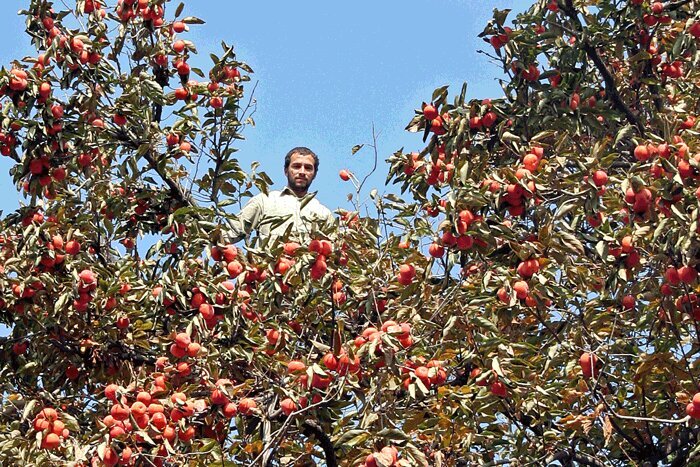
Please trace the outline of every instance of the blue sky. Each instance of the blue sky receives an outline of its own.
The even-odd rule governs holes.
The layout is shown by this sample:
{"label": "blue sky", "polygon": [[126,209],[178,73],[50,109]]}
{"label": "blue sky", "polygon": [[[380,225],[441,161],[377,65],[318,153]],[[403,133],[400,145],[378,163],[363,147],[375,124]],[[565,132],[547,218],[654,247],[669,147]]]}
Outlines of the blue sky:
{"label": "blue sky", "polygon": [[[349,184],[342,185],[337,175],[340,168],[348,168],[361,178],[371,167],[371,151],[366,149],[351,157],[350,149],[356,144],[371,142],[372,124],[381,134],[378,144],[380,162],[402,146],[407,152],[423,148],[420,135],[405,132],[404,128],[421,102],[429,99],[435,87],[449,84],[453,92],[458,92],[463,81],[469,84],[468,97],[499,97],[502,93],[496,79],[502,71],[475,50],[490,47],[476,36],[491,17],[493,8],[512,8],[515,12],[524,10],[531,2],[499,0],[403,0],[336,2],[314,0],[302,2],[245,2],[209,0],[187,2],[183,14],[203,18],[207,24],[194,26],[180,37],[194,41],[200,57],[191,64],[209,66],[208,52],[220,53],[220,40],[234,44],[239,58],[254,68],[253,82],[257,81],[255,128],[247,128],[239,156],[244,169],[257,160],[278,186],[283,185],[282,163],[284,154],[293,146],[308,146],[320,155],[320,171],[313,188],[319,190],[319,199],[332,209],[349,206],[345,195],[353,190]],[[14,14],[29,1],[4,0],[0,4],[0,13],[5,18],[0,36],[0,64],[7,67],[12,59],[32,53],[21,17]],[[8,173],[9,159],[0,157],[0,210],[12,209],[19,204]],[[387,168],[381,165],[367,187],[382,190]]]}

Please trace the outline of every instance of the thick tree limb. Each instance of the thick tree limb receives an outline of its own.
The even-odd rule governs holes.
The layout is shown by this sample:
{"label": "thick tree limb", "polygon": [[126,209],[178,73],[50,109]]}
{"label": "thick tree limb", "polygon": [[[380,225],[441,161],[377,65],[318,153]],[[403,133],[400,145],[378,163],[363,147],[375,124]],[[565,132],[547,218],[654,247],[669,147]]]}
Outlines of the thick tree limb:
{"label": "thick tree limb", "polygon": [[149,162],[151,168],[156,171],[162,180],[166,183],[170,190],[177,200],[189,206],[194,206],[195,204],[191,197],[187,195],[179,184],[165,173],[158,169],[157,163],[150,151],[144,154],[144,158]]}
{"label": "thick tree limb", "polygon": [[664,10],[667,11],[673,11],[678,9],[685,5],[694,1],[695,0],[679,0],[681,1],[673,2],[669,2],[664,5]]}
{"label": "thick tree limb", "polygon": [[544,465],[549,465],[558,460],[562,465],[566,465],[572,462],[576,462],[582,465],[593,467],[605,467],[605,464],[594,457],[580,452],[576,452],[572,449],[560,451],[549,456],[545,461]]}
{"label": "thick tree limb", "polygon": [[315,421],[307,419],[303,423],[304,434],[307,436],[313,435],[318,441],[325,454],[326,464],[329,467],[337,467],[338,463],[333,444],[329,436],[325,433],[320,425]]}
{"label": "thick tree limb", "polygon": [[577,11],[573,5],[573,0],[565,0],[565,5],[562,6],[562,11],[574,22],[578,29],[582,48],[601,74],[605,83],[606,96],[610,99],[618,110],[625,114],[628,121],[637,128],[641,135],[645,135],[644,127],[637,117],[623,100],[620,95],[612,75],[596,50],[590,43],[587,35],[583,34],[585,28],[578,17]]}

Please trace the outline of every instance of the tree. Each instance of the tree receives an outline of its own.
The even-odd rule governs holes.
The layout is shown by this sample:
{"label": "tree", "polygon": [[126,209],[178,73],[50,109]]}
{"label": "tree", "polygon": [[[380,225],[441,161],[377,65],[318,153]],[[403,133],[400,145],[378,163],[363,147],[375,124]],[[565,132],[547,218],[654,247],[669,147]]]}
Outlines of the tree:
{"label": "tree", "polygon": [[[251,70],[226,43],[202,83],[189,78],[206,74],[187,64],[195,45],[178,36],[200,20],[184,17],[166,1],[120,0],[115,7],[80,0],[73,11],[53,11],[49,1],[32,0],[23,14],[38,55],[19,60],[0,72],[4,96],[0,153],[15,160],[12,177],[28,202],[1,220],[0,319],[12,332],[3,340],[0,457],[3,464],[168,465],[219,463],[226,465],[478,465],[482,464],[683,465],[697,461],[698,375],[698,252],[699,146],[697,129],[700,21],[697,2],[538,1],[506,27],[507,11],[497,11],[481,35],[504,70],[504,98],[466,101],[466,87],[450,102],[445,86],[417,111],[407,129],[424,132],[425,149],[390,156],[387,183],[399,184],[403,195],[370,193],[376,214],[341,213],[339,232],[317,232],[309,244],[280,243],[265,249],[239,249],[228,241],[229,206],[270,184],[265,173],[246,174],[237,164],[234,145],[250,115],[243,92]],[[359,193],[364,184],[347,174]]]}

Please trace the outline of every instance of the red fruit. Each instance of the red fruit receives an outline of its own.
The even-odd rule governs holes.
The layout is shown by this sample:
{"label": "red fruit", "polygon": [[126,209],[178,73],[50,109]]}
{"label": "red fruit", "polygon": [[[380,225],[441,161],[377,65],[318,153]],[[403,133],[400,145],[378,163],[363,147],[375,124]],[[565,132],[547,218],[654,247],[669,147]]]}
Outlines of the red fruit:
{"label": "red fruit", "polygon": [[116,453],[114,449],[110,447],[104,451],[103,461],[105,465],[106,466],[115,466],[119,462],[119,458]]}
{"label": "red fruit", "polygon": [[215,311],[212,305],[207,303],[202,303],[198,308],[200,313],[205,320],[211,320],[215,315]]}
{"label": "red fruit", "polygon": [[424,116],[427,121],[432,121],[438,117],[439,115],[436,109],[433,105],[429,104],[428,104],[423,107],[423,114]]}
{"label": "red fruit", "polygon": [[507,395],[507,389],[504,383],[498,380],[492,382],[490,388],[492,394],[499,397],[506,397]]}
{"label": "red fruit", "polygon": [[219,108],[223,107],[223,100],[222,98],[218,96],[213,96],[215,97],[211,97],[209,101],[209,105],[213,108]]}
{"label": "red fruit", "polygon": [[119,404],[115,404],[111,409],[110,413],[112,417],[116,420],[122,421],[128,419],[130,412],[130,408],[126,407]]}
{"label": "red fruit", "polygon": [[384,446],[386,447],[382,448],[380,452],[385,458],[390,459],[393,464],[394,464],[399,461],[398,460],[399,451],[393,446]]}
{"label": "red fruit", "polygon": [[698,273],[696,269],[692,267],[688,266],[683,266],[678,269],[678,276],[680,280],[684,283],[688,284],[692,284],[696,281]]}
{"label": "red fruit", "polygon": [[430,131],[431,131],[437,135],[442,135],[446,133],[446,130],[443,125],[444,125],[443,119],[439,116],[438,117],[432,120],[431,123]]}
{"label": "red fruit", "polygon": [[27,341],[23,341],[21,342],[17,342],[13,344],[12,349],[13,353],[17,354],[15,355],[20,355],[24,354],[27,350],[28,346],[28,342]]}
{"label": "red fruit", "polygon": [[606,184],[608,180],[608,176],[606,172],[602,170],[597,170],[592,174],[592,179],[594,183],[597,187],[601,187],[605,185]]}
{"label": "red fruit", "polygon": [[185,23],[181,21],[174,21],[172,25],[173,31],[177,33],[181,33],[181,32],[185,31],[186,27]]}
{"label": "red fruit", "polygon": [[280,405],[282,410],[284,414],[288,416],[292,414],[293,412],[297,410],[297,405],[291,398],[287,398],[283,400],[282,401]]}
{"label": "red fruit", "polygon": [[581,354],[579,360],[579,364],[582,370],[584,377],[588,378],[597,376],[598,370],[600,363],[597,356],[595,354],[588,352]]}
{"label": "red fruit", "polygon": [[132,413],[136,418],[141,417],[147,413],[147,407],[143,402],[136,400],[131,406],[131,411]]}
{"label": "red fruit", "polygon": [[104,392],[106,397],[111,400],[116,402],[117,401],[117,397],[116,393],[119,388],[119,386],[115,384],[110,384],[105,387],[105,388]]}
{"label": "red fruit", "polygon": [[671,286],[668,284],[662,284],[660,288],[660,291],[662,295],[669,296],[673,294],[673,290]]}
{"label": "red fruit", "polygon": [[132,450],[129,446],[125,446],[122,450],[119,458],[119,462],[123,465],[129,465],[132,455]]}
{"label": "red fruit", "polygon": [[239,261],[235,260],[230,262],[229,262],[226,267],[228,273],[230,277],[238,277],[243,271],[243,266]]}
{"label": "red fruit", "polygon": [[53,179],[57,181],[61,181],[65,179],[66,175],[66,172],[65,167],[54,167],[52,171],[52,175]]}
{"label": "red fruit", "polygon": [[266,332],[266,337],[268,341],[268,342],[271,346],[275,346],[280,338],[280,334],[278,330],[274,329],[268,329]]}
{"label": "red fruit", "polygon": [[510,303],[510,297],[506,289],[502,287],[497,292],[497,296],[499,300],[503,303],[507,305]]}
{"label": "red fruit", "polygon": [[41,447],[45,449],[55,449],[60,446],[60,440],[59,436],[54,433],[48,433],[42,441]]}
{"label": "red fruit", "polygon": [[529,153],[528,152],[523,159],[523,164],[524,168],[532,172],[536,171],[538,167],[539,163],[539,159],[535,154]]}
{"label": "red fruit", "polygon": [[58,418],[58,414],[56,410],[52,408],[48,407],[43,409],[42,410],[37,416],[46,420],[51,423],[56,421]]}
{"label": "red fruit", "polygon": [[173,50],[177,53],[182,53],[184,50],[186,45],[184,41],[182,40],[176,40],[173,44]]}
{"label": "red fruit", "polygon": [[166,144],[169,146],[174,146],[180,143],[180,138],[178,134],[174,133],[169,133],[166,137]]}
{"label": "red fruit", "polygon": [[117,319],[115,324],[118,329],[124,329],[128,328],[130,324],[130,320],[128,316],[124,315],[120,315]]}
{"label": "red fruit", "polygon": [[186,350],[186,354],[190,357],[196,357],[199,353],[201,349],[201,347],[199,343],[193,342],[191,343],[190,343]]}
{"label": "red fruit", "polygon": [[183,377],[189,376],[191,373],[191,368],[188,362],[180,362],[176,365],[176,369],[179,375]]}
{"label": "red fruit", "polygon": [[312,279],[317,280],[321,279],[325,274],[327,270],[327,265],[325,259],[323,255],[319,255],[310,270],[310,274]]}
{"label": "red fruit", "polygon": [[633,240],[631,236],[625,236],[621,241],[621,251],[624,253],[630,253],[634,248],[633,244]]}
{"label": "red fruit", "polygon": [[174,441],[176,434],[174,427],[170,426],[166,426],[163,431],[163,438],[167,439],[171,444]]}
{"label": "red fruit", "polygon": [[51,87],[50,83],[46,82],[42,82],[40,86],[39,92],[40,96],[45,98],[49,95],[51,91]]}
{"label": "red fruit", "polygon": [[691,402],[687,404],[686,409],[686,414],[690,416],[691,418],[695,419],[699,419],[700,417],[700,407],[697,406]]}
{"label": "red fruit", "polygon": [[634,157],[638,160],[643,162],[649,159],[651,156],[650,152],[647,146],[642,144],[635,147],[634,152]]}
{"label": "red fruit", "polygon": [[493,112],[487,112],[482,118],[482,124],[486,127],[488,128],[492,126],[496,121],[497,117],[495,113]]}
{"label": "red fruit", "polygon": [[429,375],[430,370],[425,366],[420,366],[415,369],[415,376],[421,380],[425,385],[426,387],[430,388],[431,384],[430,380]]}
{"label": "red fruit", "polygon": [[688,28],[688,32],[697,39],[700,38],[700,21],[696,21]]}
{"label": "red fruit", "polygon": [[621,301],[622,305],[625,310],[630,310],[634,309],[636,304],[636,300],[634,296],[630,295],[625,295],[622,299]]}
{"label": "red fruit", "polygon": [[338,360],[333,353],[329,352],[323,358],[323,363],[329,370],[334,371],[338,368]]}
{"label": "red fruit", "polygon": [[[150,393],[145,391],[140,391],[137,395],[137,401],[139,401],[148,406],[150,404],[151,404],[152,397]],[[149,414],[150,412],[150,406],[149,408]]]}
{"label": "red fruit", "polygon": [[75,240],[71,240],[65,243],[65,251],[67,254],[75,256],[76,255],[80,252],[81,246],[79,242]]}
{"label": "red fruit", "polygon": [[343,169],[339,171],[339,177],[344,181],[348,181],[350,178],[350,173],[345,169]]}
{"label": "red fruit", "polygon": [[238,412],[238,408],[236,404],[233,402],[229,402],[225,404],[223,408],[223,412],[224,416],[228,418],[232,418],[236,416]]}
{"label": "red fruit", "polygon": [[432,257],[437,258],[441,258],[444,254],[444,247],[440,245],[437,243],[432,243],[429,247],[429,253]]}
{"label": "red fruit", "polygon": [[66,376],[69,380],[73,380],[77,379],[79,375],[79,371],[77,367],[71,364],[70,363],[67,367],[65,372]]}
{"label": "red fruit", "polygon": [[164,413],[160,412],[155,412],[157,413],[152,414],[150,420],[151,424],[157,429],[162,431],[167,425],[167,418]]}
{"label": "red fruit", "polygon": [[257,408],[257,404],[255,400],[250,398],[242,398],[238,404],[238,411],[243,415],[249,415],[252,413],[253,409]]}
{"label": "red fruit", "polygon": [[524,281],[518,281],[513,284],[513,290],[515,291],[517,298],[521,299],[525,299],[529,293],[529,285]]}
{"label": "red fruit", "polygon": [[300,373],[305,371],[306,369],[306,365],[302,362],[298,360],[292,360],[287,364],[288,373]]}
{"label": "red fruit", "polygon": [[182,333],[178,333],[175,338],[175,342],[177,346],[183,349],[187,349],[191,342],[191,338],[190,337],[187,333],[183,332]]}
{"label": "red fruit", "polygon": [[283,245],[283,249],[284,253],[290,256],[294,255],[296,251],[300,246],[298,243],[294,242],[288,242]]}
{"label": "red fruit", "polygon": [[400,275],[413,277],[415,276],[415,269],[413,265],[405,263],[406,264],[402,264],[399,268],[399,273]]}

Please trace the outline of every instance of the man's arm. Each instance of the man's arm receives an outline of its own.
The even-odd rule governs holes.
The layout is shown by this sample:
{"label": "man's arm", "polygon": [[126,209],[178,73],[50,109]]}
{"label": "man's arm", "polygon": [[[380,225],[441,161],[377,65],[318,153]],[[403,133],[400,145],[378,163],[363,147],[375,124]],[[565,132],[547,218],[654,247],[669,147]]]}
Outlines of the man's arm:
{"label": "man's arm", "polygon": [[261,221],[264,210],[264,195],[261,193],[250,199],[242,209],[238,215],[238,218],[232,222],[232,229],[230,233],[232,242],[235,243],[247,237],[251,232],[257,228]]}

